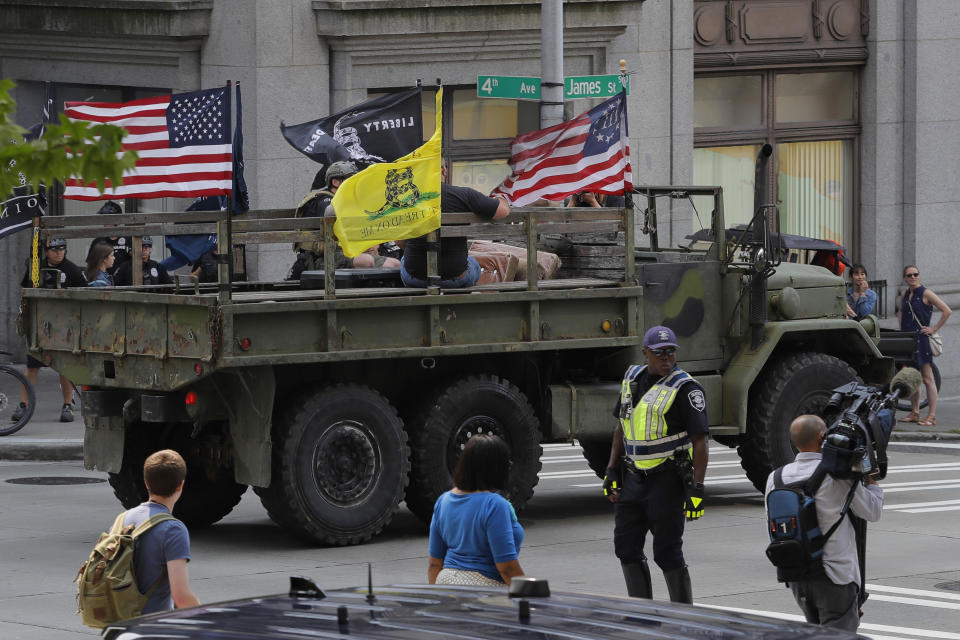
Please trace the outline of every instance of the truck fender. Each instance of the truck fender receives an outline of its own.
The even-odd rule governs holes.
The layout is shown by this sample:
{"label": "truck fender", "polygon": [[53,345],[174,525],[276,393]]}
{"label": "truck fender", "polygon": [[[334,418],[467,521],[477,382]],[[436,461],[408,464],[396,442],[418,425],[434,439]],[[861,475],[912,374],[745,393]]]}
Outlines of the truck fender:
{"label": "truck fender", "polygon": [[772,359],[776,350],[803,343],[803,350],[820,351],[840,358],[848,362],[867,383],[884,384],[890,380],[894,372],[894,361],[880,352],[874,340],[861,324],[847,319],[825,319],[794,320],[787,322],[768,322],[764,328],[764,340],[755,351],[745,344],[732,360],[723,375],[723,424],[739,427],[739,433],[746,433],[750,389],[763,369]]}

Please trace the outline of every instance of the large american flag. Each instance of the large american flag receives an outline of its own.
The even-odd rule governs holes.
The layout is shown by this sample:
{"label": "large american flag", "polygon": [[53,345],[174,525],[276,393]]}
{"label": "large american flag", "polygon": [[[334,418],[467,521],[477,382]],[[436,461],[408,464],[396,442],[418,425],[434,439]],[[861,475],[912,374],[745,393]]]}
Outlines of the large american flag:
{"label": "large american flag", "polygon": [[571,120],[551,127],[518,136],[512,143],[510,165],[513,171],[492,193],[507,196],[513,206],[524,206],[542,198],[556,201],[582,191],[617,195],[633,189],[627,126],[625,94],[621,93]]}
{"label": "large american flag", "polygon": [[74,179],[67,180],[64,197],[77,200],[94,200],[120,197],[129,198],[190,197],[230,194],[232,186],[232,161],[229,86],[215,89],[147,98],[124,103],[65,102],[65,113],[70,119],[112,124],[126,128],[127,134],[123,139],[123,150],[136,150],[139,156],[134,169],[125,172],[122,186],[108,188],[101,195],[92,183],[86,184]]}

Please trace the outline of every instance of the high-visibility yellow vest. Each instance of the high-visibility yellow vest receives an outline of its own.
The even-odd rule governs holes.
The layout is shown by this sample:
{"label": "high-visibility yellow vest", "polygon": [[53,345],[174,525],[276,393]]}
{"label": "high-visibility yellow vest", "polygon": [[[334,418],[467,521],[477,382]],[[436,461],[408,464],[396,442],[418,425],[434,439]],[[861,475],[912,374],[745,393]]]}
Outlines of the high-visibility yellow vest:
{"label": "high-visibility yellow vest", "polygon": [[667,435],[668,426],[665,417],[672,405],[682,385],[694,379],[684,371],[678,368],[656,381],[643,395],[634,407],[630,384],[647,369],[646,365],[633,365],[627,371],[622,381],[620,401],[620,419],[624,436],[626,457],[639,469],[646,470],[653,469],[667,460],[676,452],[686,450],[692,457],[692,446],[686,430]]}

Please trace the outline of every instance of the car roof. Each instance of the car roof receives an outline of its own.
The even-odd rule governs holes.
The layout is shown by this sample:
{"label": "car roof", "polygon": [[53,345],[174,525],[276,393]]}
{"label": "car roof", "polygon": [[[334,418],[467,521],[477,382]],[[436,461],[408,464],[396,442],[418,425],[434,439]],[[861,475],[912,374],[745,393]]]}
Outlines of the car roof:
{"label": "car roof", "polygon": [[[812,625],[714,609],[651,600],[598,595],[554,592],[548,597],[511,598],[503,588],[493,588],[405,584],[380,587],[331,590],[314,597],[292,597],[288,594],[244,599],[144,616],[114,625],[103,631],[107,640],[133,640],[139,638],[200,638],[218,640],[261,638],[336,638],[349,637],[376,639],[443,639],[532,638],[561,640],[639,638],[669,638],[678,640],[697,638],[749,640],[753,639],[858,638],[855,634]],[[521,617],[528,606],[529,617]]]}

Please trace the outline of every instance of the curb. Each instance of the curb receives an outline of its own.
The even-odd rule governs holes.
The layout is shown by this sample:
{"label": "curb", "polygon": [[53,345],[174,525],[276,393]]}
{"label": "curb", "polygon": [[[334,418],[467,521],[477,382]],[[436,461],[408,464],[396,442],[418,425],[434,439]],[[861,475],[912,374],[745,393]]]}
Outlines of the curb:
{"label": "curb", "polygon": [[68,440],[66,441],[44,441],[0,442],[0,460],[7,461],[58,461],[83,460],[83,440]]}
{"label": "curb", "polygon": [[951,441],[960,440],[960,434],[955,433],[937,432],[922,432],[900,431],[895,430],[891,433],[890,440],[938,440]]}

